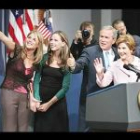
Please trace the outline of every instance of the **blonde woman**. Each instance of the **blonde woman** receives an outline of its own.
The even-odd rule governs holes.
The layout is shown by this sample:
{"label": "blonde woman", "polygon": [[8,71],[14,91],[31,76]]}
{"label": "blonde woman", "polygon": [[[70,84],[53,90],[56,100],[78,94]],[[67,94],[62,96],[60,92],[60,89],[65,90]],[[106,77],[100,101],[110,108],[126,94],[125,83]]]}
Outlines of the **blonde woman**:
{"label": "blonde woman", "polygon": [[10,51],[7,64],[6,67],[6,71],[5,78],[1,86],[2,90],[1,91],[2,114],[2,131],[5,132],[24,132],[28,131],[28,127],[29,121],[30,110],[27,106],[28,99],[27,98],[28,89],[27,91],[27,85],[32,78],[33,77],[33,73],[36,69],[38,64],[42,58],[43,52],[43,37],[38,31],[34,30],[28,34],[24,44],[23,46],[19,46],[4,34],[4,33],[0,32],[0,39]]}

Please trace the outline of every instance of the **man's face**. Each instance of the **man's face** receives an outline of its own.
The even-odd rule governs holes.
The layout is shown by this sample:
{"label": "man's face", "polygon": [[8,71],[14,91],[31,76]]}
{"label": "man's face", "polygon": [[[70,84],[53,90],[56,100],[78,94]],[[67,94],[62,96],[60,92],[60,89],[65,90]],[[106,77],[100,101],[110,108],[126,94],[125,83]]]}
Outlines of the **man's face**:
{"label": "man's face", "polygon": [[111,30],[104,29],[100,31],[99,40],[99,44],[103,51],[104,50],[108,50],[113,46],[111,45],[115,43],[115,39],[113,37],[113,31]]}
{"label": "man's face", "polygon": [[116,30],[118,30],[120,35],[125,35],[127,31],[126,28],[126,27],[123,22],[119,22],[121,23],[117,24],[114,26]]}

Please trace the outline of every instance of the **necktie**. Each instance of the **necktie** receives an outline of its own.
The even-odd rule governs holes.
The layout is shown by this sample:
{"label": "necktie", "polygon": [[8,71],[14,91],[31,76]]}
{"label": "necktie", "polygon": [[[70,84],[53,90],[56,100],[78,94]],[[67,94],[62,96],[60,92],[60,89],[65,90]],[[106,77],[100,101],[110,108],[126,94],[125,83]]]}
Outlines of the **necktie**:
{"label": "necktie", "polygon": [[107,50],[105,53],[105,67],[107,70],[109,66],[110,68],[110,63],[109,52]]}

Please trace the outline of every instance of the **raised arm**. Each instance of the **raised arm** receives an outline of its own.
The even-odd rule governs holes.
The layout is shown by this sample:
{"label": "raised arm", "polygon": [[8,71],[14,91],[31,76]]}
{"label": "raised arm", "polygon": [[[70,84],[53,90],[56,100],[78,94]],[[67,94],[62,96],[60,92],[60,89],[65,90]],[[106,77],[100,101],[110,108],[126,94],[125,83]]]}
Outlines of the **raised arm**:
{"label": "raised arm", "polygon": [[94,67],[95,67],[96,73],[99,79],[102,80],[104,76],[104,66],[103,68],[102,58],[96,58],[93,63]]}
{"label": "raised arm", "polygon": [[74,58],[72,54],[70,52],[70,57],[69,59],[68,57],[67,64],[70,68],[72,72],[75,68],[76,64],[76,63]]}
{"label": "raised arm", "polygon": [[0,30],[0,40],[5,44],[8,49],[12,51],[13,50],[15,49],[15,42],[14,42],[2,32]]}
{"label": "raised arm", "polygon": [[111,66],[104,74],[104,69],[102,61],[102,58],[96,58],[93,63],[94,66],[96,71],[96,83],[97,83],[99,87],[105,87],[109,85],[113,80],[113,74]]}

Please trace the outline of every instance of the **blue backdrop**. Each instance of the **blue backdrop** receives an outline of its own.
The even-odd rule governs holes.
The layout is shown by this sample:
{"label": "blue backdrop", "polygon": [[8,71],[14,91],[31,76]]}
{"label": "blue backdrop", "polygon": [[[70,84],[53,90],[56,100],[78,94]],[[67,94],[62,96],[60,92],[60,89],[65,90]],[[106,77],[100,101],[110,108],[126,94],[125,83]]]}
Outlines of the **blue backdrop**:
{"label": "blue backdrop", "polygon": [[67,102],[69,117],[69,121],[70,131],[73,132],[77,132],[78,128],[78,121],[79,103],[80,87],[81,89],[82,75],[83,73],[82,72],[78,74],[72,74],[71,81],[70,89],[69,90],[67,94]]}
{"label": "blue backdrop", "polygon": [[[9,17],[8,10],[2,9],[0,9],[0,22],[1,20],[0,25],[0,31],[4,32],[7,36],[8,31],[7,33],[8,27],[8,21]],[[6,58],[5,52],[5,48],[4,44],[0,41],[0,86],[2,82],[4,77],[5,71],[5,56]],[[1,116],[2,112],[1,111],[1,101],[0,103],[0,131],[2,131],[2,125],[1,122],[2,124]],[[1,89],[0,91],[0,101],[1,99]]]}

